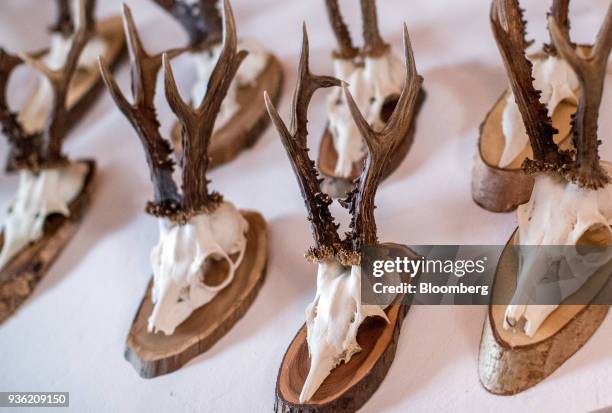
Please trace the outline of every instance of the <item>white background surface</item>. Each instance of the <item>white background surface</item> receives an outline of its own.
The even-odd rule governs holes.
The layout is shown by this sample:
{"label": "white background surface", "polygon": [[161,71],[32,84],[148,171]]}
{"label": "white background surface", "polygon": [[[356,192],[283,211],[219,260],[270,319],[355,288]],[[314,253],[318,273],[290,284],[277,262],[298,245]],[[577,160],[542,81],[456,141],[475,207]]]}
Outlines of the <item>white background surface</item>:
{"label": "white background surface", "polygon": [[[266,412],[272,410],[276,374],[286,348],[304,319],[304,309],[315,293],[315,268],[301,257],[311,240],[298,187],[276,133],[270,127],[256,146],[233,163],[211,172],[212,185],[237,205],[261,211],[269,222],[270,250],[267,281],[248,313],[214,348],[175,373],[150,380],[141,379],[123,356],[125,338],[150,276],[149,251],[157,239],[157,222],[142,211],[152,192],[142,149],[134,131],[105,94],[72,133],[65,149],[73,157],[95,156],[99,163],[94,202],[78,233],[21,310],[0,328],[0,391],[69,391],[72,411],[86,412]],[[414,146],[397,172],[379,189],[377,220],[381,240],[418,244],[504,244],[516,225],[514,214],[493,214],[480,209],[471,200],[469,182],[479,123],[507,82],[488,24],[488,0],[379,1],[379,14],[383,35],[400,51],[402,21],[407,21],[420,73],[424,76],[428,97],[420,116]],[[445,411],[561,411],[584,412],[612,404],[612,319],[610,315],[586,346],[539,386],[513,397],[490,396],[479,384],[477,374],[478,349],[485,307],[414,307],[404,323],[394,364],[380,388],[362,410],[366,412]],[[313,72],[331,74],[329,51],[335,44],[325,16],[323,1],[234,0],[239,36],[257,38],[278,55],[286,70],[285,94],[279,111],[286,119],[298,61],[302,20],[308,22]],[[52,1],[4,0],[0,8],[0,43],[11,51],[28,50],[47,44],[44,29],[52,21]],[[129,0],[139,28],[150,51],[184,44],[185,38],[179,26],[148,0]],[[572,7],[572,34],[576,41],[590,41],[601,23],[608,0],[577,1]],[[545,42],[545,13],[550,1],[523,1],[528,10],[530,36]],[[600,122],[603,159],[612,159],[611,123],[612,89],[607,86]],[[325,120],[322,93],[317,94],[311,106],[309,127],[314,154]],[[356,41],[361,43],[357,0],[340,1]],[[0,177],[0,203],[6,205],[16,187],[16,178],[4,176]],[[195,75],[186,59],[175,60],[175,75],[188,85]],[[120,1],[101,0],[98,9],[100,17],[119,12]],[[160,115],[166,131],[173,119],[160,95]],[[128,94],[128,68],[124,64],[117,77]],[[0,144],[0,159],[4,159],[8,147],[3,139]],[[22,94],[23,82],[13,89]]]}

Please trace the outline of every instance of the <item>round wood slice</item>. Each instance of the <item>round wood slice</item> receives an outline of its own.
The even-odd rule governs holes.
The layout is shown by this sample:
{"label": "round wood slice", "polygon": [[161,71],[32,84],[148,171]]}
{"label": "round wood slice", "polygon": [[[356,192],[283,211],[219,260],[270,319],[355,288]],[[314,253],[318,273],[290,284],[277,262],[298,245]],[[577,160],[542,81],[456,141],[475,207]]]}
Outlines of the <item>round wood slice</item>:
{"label": "round wood slice", "polygon": [[[79,122],[95,101],[103,90],[103,83],[97,64],[85,69],[80,67],[76,72],[69,89],[67,103],[69,110],[66,133]],[[125,54],[126,46],[121,17],[115,16],[96,22],[97,35],[104,39],[107,47],[103,56],[112,71],[116,68]],[[34,130],[42,130],[46,121],[46,117],[41,117],[28,127]],[[15,170],[12,156],[9,154],[5,171],[11,172]],[[24,107],[28,107],[34,98],[34,91],[25,102]],[[42,56],[47,55],[48,49],[36,54]]]}
{"label": "round wood slice", "polygon": [[[274,104],[278,104],[282,93],[283,75],[282,67],[276,57],[270,54],[266,66],[253,85],[239,87],[236,98],[240,109],[224,126],[212,135],[209,151],[210,162],[209,169],[230,162],[242,151],[253,146],[269,124],[270,120],[266,110],[263,98],[264,91],[267,91]],[[177,121],[172,128],[171,135],[174,151],[178,154],[182,151],[181,138],[181,126]]]}
{"label": "round wood slice", "polygon": [[[152,333],[147,332],[148,320],[152,312],[153,306],[151,299],[152,279],[149,284],[133,322],[127,339],[125,357],[142,377],[151,378],[172,372],[180,368],[190,360],[209,349],[233,327],[246,312],[254,300],[264,281],[267,257],[267,226],[265,220],[259,213],[252,211],[240,211],[249,223],[249,230],[247,234],[247,248],[241,264],[237,270],[233,281],[224,289],[217,294],[213,300],[196,310],[182,323],[178,326],[173,335],[166,335],[162,332]],[[211,266],[211,272],[206,277],[220,278],[225,276],[227,270],[225,266],[220,264]]]}
{"label": "round wood slice", "polygon": [[[318,168],[324,178],[323,186],[323,190],[331,196],[335,198],[342,198],[349,192],[355,188],[355,180],[359,177],[365,161],[365,157],[360,161],[353,164],[351,176],[348,178],[339,177],[335,175],[335,171],[338,155],[333,143],[333,138],[330,131],[327,127],[322,136],[319,151]],[[400,144],[392,159],[388,163],[385,173],[384,178],[386,178],[394,172],[399,166],[409,151],[413,142],[416,129],[416,120],[423,104],[426,98],[426,94],[425,90],[421,88],[417,101],[414,114],[410,128],[408,133]],[[392,113],[397,102],[396,100],[393,105],[387,105],[383,108],[384,112],[382,118],[388,120]]]}
{"label": "round wood slice", "polygon": [[[492,212],[506,212],[514,210],[519,205],[529,201],[534,182],[533,177],[523,173],[521,166],[525,158],[533,158],[533,153],[530,146],[526,147],[511,164],[503,168],[498,167],[505,144],[505,140],[502,129],[502,117],[506,104],[507,97],[511,92],[506,90],[485,118],[479,129],[478,153],[476,155],[472,175],[471,191],[473,200],[480,206]],[[558,105],[552,117],[553,126],[560,131],[553,139],[558,143],[563,150],[572,148],[571,137],[571,116],[576,112],[576,105],[564,101]],[[545,59],[546,55],[542,53],[533,54],[532,59]],[[590,49],[585,46],[579,46],[586,51]]]}
{"label": "round wood slice", "polygon": [[[37,285],[77,230],[90,202],[95,165],[94,160],[84,160],[89,169],[81,193],[69,204],[70,216],[66,217],[59,214],[54,214],[47,217],[44,228],[44,233],[42,238],[28,246],[15,256],[5,267],[0,270],[0,324],[17,310],[20,305],[31,295]],[[3,234],[0,234],[0,246],[3,242]]]}
{"label": "round wood slice", "polygon": [[[609,306],[594,304],[585,305],[573,304],[561,304],[544,322],[532,338],[522,332],[506,330],[502,327],[507,305],[495,304],[490,306],[484,325],[479,354],[479,374],[482,385],[491,393],[502,395],[512,395],[532,387],[550,375],[585,344],[601,324],[608,312]],[[512,247],[516,239],[516,231],[502,252],[498,265],[493,286],[493,303],[509,303],[516,288],[518,268],[518,255]],[[599,294],[603,294],[610,278],[610,269],[608,265],[591,277],[584,286],[568,299],[576,303],[591,303]]]}
{"label": "round wood slice", "polygon": [[[355,412],[365,404],[383,381],[393,361],[402,324],[410,306],[406,304],[400,304],[405,296],[398,296],[392,305],[384,309],[390,321],[389,325],[378,317],[369,317],[359,327],[357,341],[362,350],[354,355],[348,363],[342,363],[334,368],[311,399],[302,405],[298,400],[310,368],[310,358],[306,339],[307,331],[305,324],[298,332],[286,351],[278,373],[275,400],[275,413],[342,413]],[[416,277],[409,282],[416,282]]]}

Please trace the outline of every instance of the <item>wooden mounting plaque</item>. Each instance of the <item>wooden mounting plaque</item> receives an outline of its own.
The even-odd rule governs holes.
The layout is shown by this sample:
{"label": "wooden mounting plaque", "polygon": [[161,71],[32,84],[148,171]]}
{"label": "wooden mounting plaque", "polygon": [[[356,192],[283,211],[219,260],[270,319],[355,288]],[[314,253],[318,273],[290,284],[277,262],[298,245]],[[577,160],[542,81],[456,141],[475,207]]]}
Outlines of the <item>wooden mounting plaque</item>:
{"label": "wooden mounting plaque", "polygon": [[[249,223],[249,230],[247,234],[247,249],[242,262],[235,274],[234,280],[225,288],[218,293],[213,300],[196,310],[181,324],[176,329],[173,335],[166,335],[162,332],[149,333],[147,329],[148,320],[153,308],[151,297],[152,279],[149,284],[132,324],[126,343],[125,357],[143,378],[152,378],[175,371],[192,359],[208,350],[232,328],[251,306],[264,281],[267,258],[267,226],[265,220],[259,213],[252,211],[240,211]],[[226,271],[222,265],[212,265],[211,271],[219,273]],[[206,275],[215,277],[215,273]]]}
{"label": "wooden mounting plaque", "polygon": [[[323,184],[325,192],[335,198],[342,198],[355,187],[355,181],[359,176],[366,158],[353,164],[351,177],[345,178],[335,176],[335,171],[338,155],[333,143],[333,139],[330,131],[327,127],[322,136],[319,151],[318,168],[325,180]],[[396,150],[393,158],[388,163],[384,178],[386,178],[396,170],[407,155],[412,145],[416,129],[416,122],[421,109],[426,99],[426,92],[422,87],[418,96],[412,121],[409,132]],[[388,106],[383,117],[388,119],[391,115],[395,106]]]}
{"label": "wooden mounting plaque", "polygon": [[[475,157],[472,173],[471,191],[474,202],[483,208],[492,212],[508,212],[514,210],[519,205],[527,202],[530,198],[534,182],[533,177],[524,173],[521,166],[526,157],[532,158],[533,154],[530,146],[526,147],[511,164],[503,168],[498,167],[505,145],[505,140],[502,129],[502,119],[507,97],[511,92],[507,89],[498,100],[485,118],[479,129],[478,152]],[[557,106],[552,117],[553,126],[560,131],[554,138],[555,142],[559,144],[562,149],[571,149],[571,118],[577,108],[575,104],[564,101]],[[545,59],[546,55],[542,53],[535,53],[530,59]],[[586,51],[591,49],[586,46],[581,46]]]}
{"label": "wooden mounting plaque", "polygon": [[[265,108],[263,97],[264,91],[267,91],[275,105],[279,102],[282,93],[283,79],[282,67],[276,57],[270,54],[266,66],[254,84],[239,88],[237,94],[237,102],[240,108],[236,114],[221,128],[212,135],[209,151],[210,162],[209,169],[216,167],[229,162],[238,156],[240,152],[253,146],[269,124],[270,119]],[[172,128],[171,139],[176,152],[181,152],[181,126],[177,121]]]}
{"label": "wooden mounting plaque", "polygon": [[[551,374],[586,343],[603,321],[608,312],[609,306],[594,304],[585,305],[571,304],[561,304],[544,322],[532,338],[521,332],[508,331],[503,328],[506,305],[489,305],[489,310],[484,325],[479,354],[479,374],[482,385],[491,393],[502,395],[513,395],[534,386]],[[504,248],[497,267],[492,291],[494,303],[509,302],[516,288],[518,268],[518,255],[512,247],[516,239],[518,230]],[[590,302],[603,292],[610,279],[609,266],[592,276],[587,282],[573,297],[573,302]]]}
{"label": "wooden mounting plaque", "polygon": [[[385,311],[390,321],[389,325],[380,317],[369,317],[359,327],[357,340],[362,350],[352,356],[349,362],[338,365],[324,381],[311,400],[303,404],[299,402],[299,397],[310,368],[310,358],[306,338],[307,330],[304,324],[290,344],[283,358],[278,374],[275,395],[275,404],[274,411],[278,413],[345,413],[357,411],[368,401],[383,381],[394,359],[402,324],[411,305],[401,303],[405,297],[401,294]],[[419,277],[415,277],[409,282],[416,282]]]}
{"label": "wooden mounting plaque", "polygon": [[[34,289],[78,229],[79,225],[89,206],[92,190],[92,183],[95,171],[95,162],[91,160],[84,160],[89,169],[81,193],[69,204],[70,216],[66,217],[56,214],[48,216],[46,220],[43,237],[26,248],[16,255],[5,267],[0,270],[0,324],[13,314],[26,299],[33,293]],[[3,235],[0,234],[0,243],[3,243]]]}

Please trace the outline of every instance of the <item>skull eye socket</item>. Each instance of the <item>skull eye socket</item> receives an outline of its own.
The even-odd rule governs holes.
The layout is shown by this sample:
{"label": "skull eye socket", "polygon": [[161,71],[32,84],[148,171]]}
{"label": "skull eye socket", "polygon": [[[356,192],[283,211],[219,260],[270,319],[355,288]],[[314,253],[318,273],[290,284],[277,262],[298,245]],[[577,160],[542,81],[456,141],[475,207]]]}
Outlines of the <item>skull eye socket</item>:
{"label": "skull eye socket", "polygon": [[230,275],[230,266],[227,260],[220,256],[210,255],[212,256],[207,257],[205,262],[202,267],[202,276],[201,280],[202,284],[212,287],[216,287],[223,284]]}
{"label": "skull eye socket", "polygon": [[382,123],[386,123],[388,122],[394,111],[399,99],[399,95],[388,95],[385,99],[381,108],[379,116]]}

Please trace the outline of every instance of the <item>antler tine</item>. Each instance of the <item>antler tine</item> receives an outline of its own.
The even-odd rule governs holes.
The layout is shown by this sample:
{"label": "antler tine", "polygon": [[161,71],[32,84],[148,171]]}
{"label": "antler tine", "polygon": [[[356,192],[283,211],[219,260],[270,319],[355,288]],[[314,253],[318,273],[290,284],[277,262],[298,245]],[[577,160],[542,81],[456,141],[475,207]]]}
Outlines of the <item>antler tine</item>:
{"label": "antler tine", "polygon": [[358,49],[353,46],[350,34],[348,28],[343,20],[338,4],[338,0],[326,0],[326,7],[329,20],[338,44],[338,50],[334,50],[334,56],[343,59],[351,59],[358,55]]}
{"label": "antler tine", "polygon": [[[546,15],[550,18],[552,16],[558,24],[562,31],[564,36],[569,39],[570,26],[569,11],[569,4],[570,0],[553,0],[550,12]],[[544,50],[547,54],[551,55],[555,55],[557,54],[552,37],[550,43],[544,45]]]}
{"label": "antler tine", "polygon": [[194,48],[201,48],[221,41],[222,35],[222,19],[217,6],[219,0],[199,0],[197,3],[191,4],[178,0],[153,0],[160,6],[173,16],[183,26],[189,37],[189,47]]}
{"label": "antler tine", "polygon": [[374,204],[376,191],[385,173],[388,161],[401,142],[410,131],[415,108],[423,80],[421,76],[417,74],[413,52],[407,28],[404,23],[404,39],[406,74],[403,88],[400,97],[392,115],[383,129],[379,132],[374,131],[362,115],[346,84],[342,86],[352,116],[368,148],[368,153],[364,167],[359,178],[358,187],[343,204],[350,205],[350,211],[353,216],[351,224],[352,231],[350,235],[353,245],[353,250],[360,251],[363,245],[373,245],[377,243],[376,226],[374,214],[375,205]]}
{"label": "antler tine", "polygon": [[[143,48],[132,17],[131,10],[124,3],[123,10],[124,27],[130,53],[131,63],[133,105],[128,101],[122,93],[103,58],[99,56],[98,60],[102,78],[113,99],[118,107],[130,122],[138,134],[144,148],[154,188],[154,201],[147,204],[147,212],[155,216],[175,217],[181,207],[181,198],[172,176],[174,168],[174,163],[170,157],[172,150],[167,140],[162,137],[159,132],[159,124],[153,102],[156,84],[155,80],[161,64],[161,55],[149,56]],[[180,50],[173,49],[169,54],[174,55],[178,54]]]}
{"label": "antler tine", "polygon": [[[155,95],[157,75],[162,63],[162,54],[149,55],[143,46],[139,33],[134,22],[133,16],[130,8],[124,2],[123,7],[123,23],[126,36],[131,65],[132,87],[132,92],[135,105],[154,110],[154,106],[153,102]],[[172,49],[165,52],[172,57],[176,56],[184,51],[184,49]]]}
{"label": "antler tine", "polygon": [[376,6],[376,0],[360,0],[361,4],[364,44],[363,51],[367,56],[378,57],[384,54],[388,50],[389,46],[381,37],[378,26]]}
{"label": "antler tine", "polygon": [[224,0],[224,24],[223,49],[208,82],[207,93],[196,109],[181,99],[167,56],[164,54],[165,88],[167,101],[181,123],[183,135],[183,192],[184,196],[183,207],[186,213],[196,213],[209,210],[215,207],[221,199],[219,194],[215,193],[209,194],[206,174],[209,162],[208,149],[214,126],[215,120],[232,81],[241,63],[248,53],[244,51],[237,52],[237,37],[233,14],[229,0]]}
{"label": "antler tine", "polygon": [[315,246],[309,249],[306,255],[310,260],[317,261],[325,260],[335,257],[344,262],[354,259],[344,248],[337,231],[338,227],[328,208],[333,201],[328,195],[321,191],[319,176],[314,163],[308,154],[307,139],[307,112],[310,101],[316,89],[342,85],[340,80],[327,76],[319,76],[311,74],[309,67],[309,46],[306,25],[304,24],[301,56],[299,64],[297,85],[293,96],[291,130],[289,131],[267,93],[264,94],[265,102],[268,113],[278,132],[291,164],[304,200],[312,230]]}
{"label": "antler tine", "polygon": [[610,4],[605,18],[589,57],[581,58],[553,16],[549,17],[549,27],[551,36],[556,49],[572,68],[577,75],[581,85],[582,93],[572,126],[574,146],[576,147],[576,157],[575,168],[567,173],[567,178],[584,187],[595,189],[599,188],[610,182],[610,178],[599,164],[598,147],[600,143],[597,136],[599,109],[601,103],[607,63],[612,46],[612,4]]}
{"label": "antler tine", "polygon": [[490,15],[492,30],[505,66],[511,87],[533,150],[534,160],[526,159],[523,166],[526,172],[531,173],[547,171],[559,171],[572,162],[569,154],[560,150],[553,139],[553,135],[559,132],[553,127],[546,106],[540,102],[540,92],[535,89],[532,82],[532,66],[525,54],[525,47],[529,44],[524,37],[525,29],[521,11],[517,0],[493,0]]}
{"label": "antler tine", "polygon": [[22,60],[42,73],[49,81],[53,90],[53,103],[43,132],[46,142],[46,148],[41,148],[45,166],[50,166],[66,161],[61,154],[61,146],[67,127],[68,114],[67,99],[69,86],[77,67],[80,55],[94,31],[93,20],[87,17],[88,12],[91,6],[91,0],[80,0],[79,14],[80,12],[79,28],[72,40],[71,47],[63,67],[57,70],[52,70],[39,58],[34,58],[26,54],[20,54]]}
{"label": "antler tine", "polygon": [[593,52],[592,56],[604,65],[607,61],[612,47],[612,4],[610,4],[602,25],[599,31],[594,45]]}

